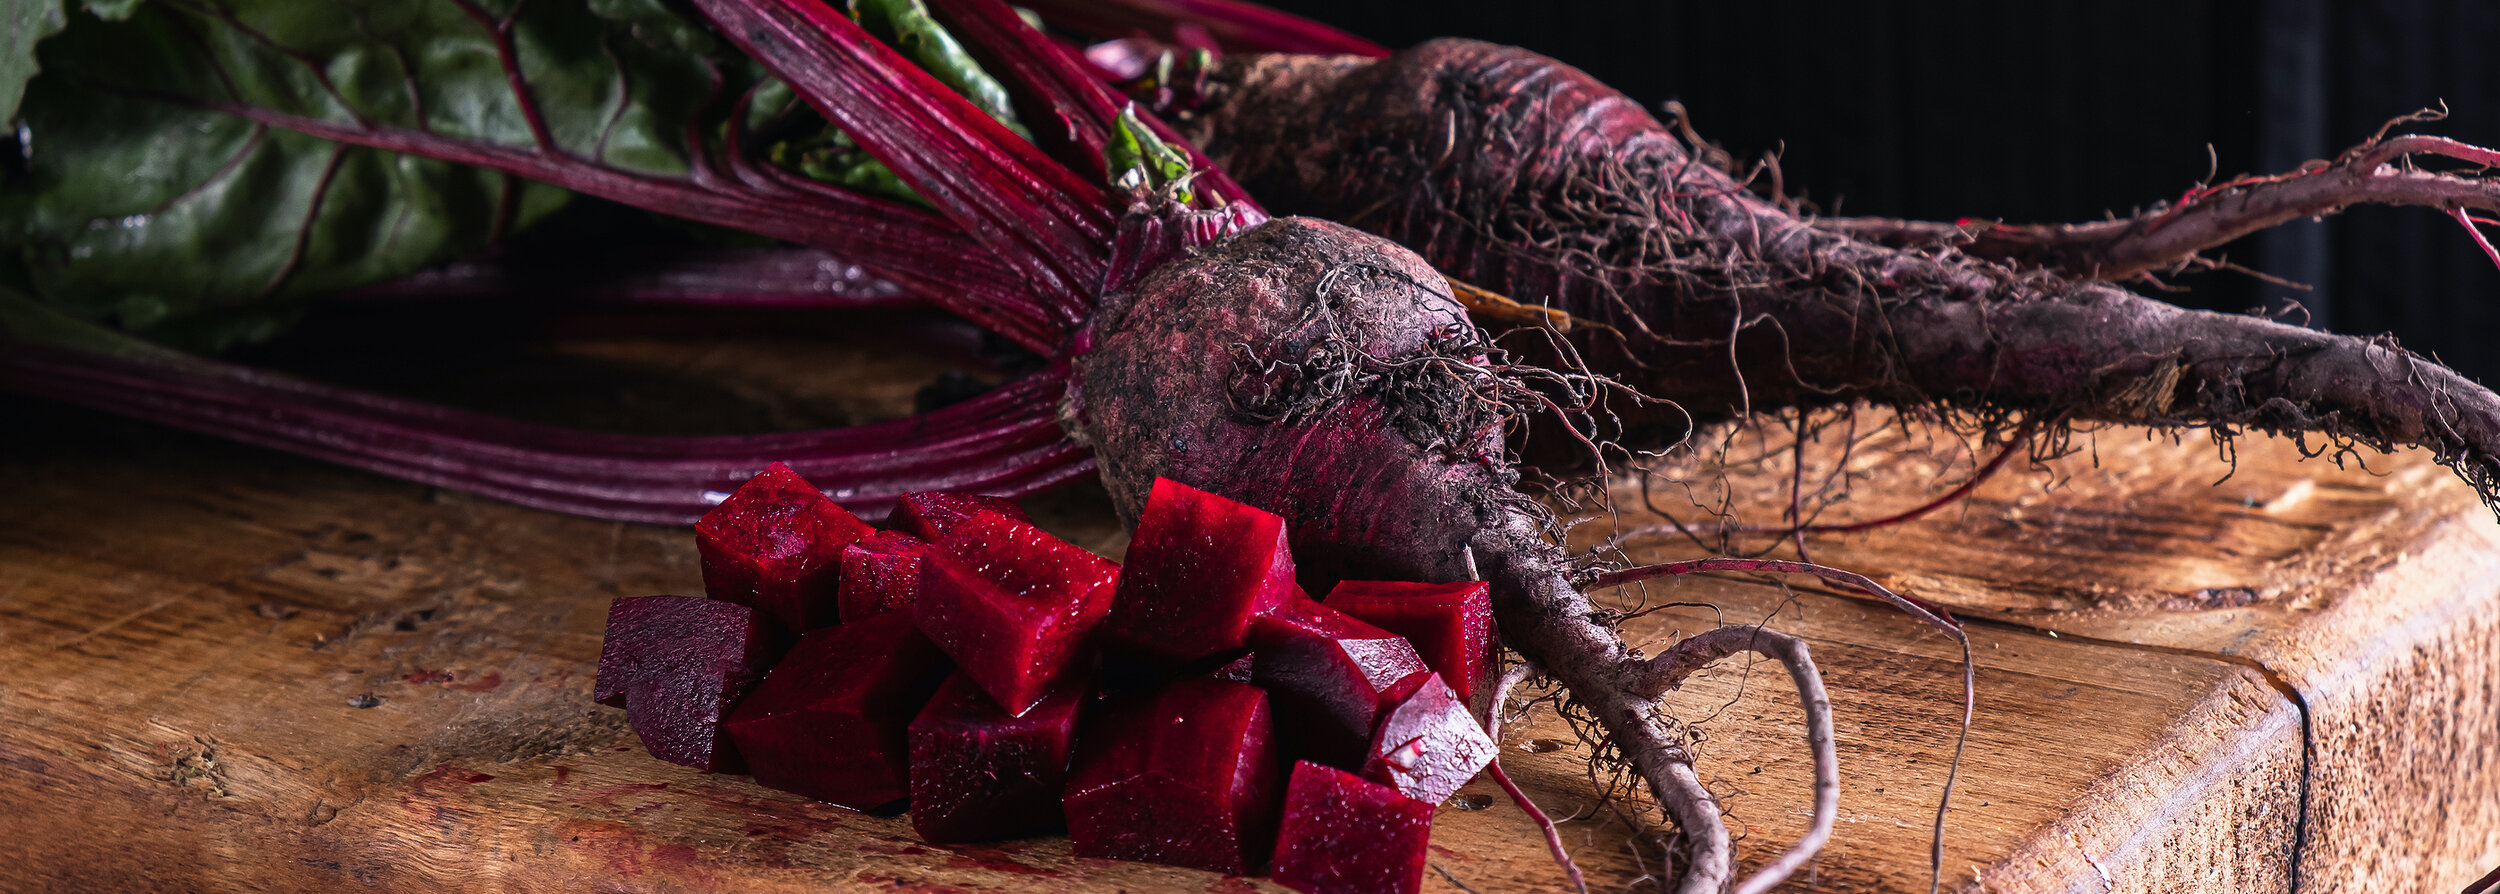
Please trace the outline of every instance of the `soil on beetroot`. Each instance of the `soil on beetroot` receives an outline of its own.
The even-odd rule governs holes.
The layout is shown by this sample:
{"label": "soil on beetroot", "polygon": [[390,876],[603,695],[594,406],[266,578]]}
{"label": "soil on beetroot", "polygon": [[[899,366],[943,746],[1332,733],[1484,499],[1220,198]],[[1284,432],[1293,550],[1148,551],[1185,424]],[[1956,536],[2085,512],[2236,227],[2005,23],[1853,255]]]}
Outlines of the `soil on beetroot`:
{"label": "soil on beetroot", "polygon": [[[1221,61],[1182,129],[1271,208],[1338,220],[1389,236],[1453,276],[1533,303],[1548,302],[1579,320],[1570,341],[1587,363],[1675,406],[1617,405],[1630,445],[1658,448],[1688,432],[1689,413],[1709,418],[1785,406],[1827,406],[1855,401],[1974,411],[1983,430],[2016,410],[2050,418],[2307,435],[2318,453],[2419,444],[2489,497],[2500,473],[2500,396],[2386,340],[2329,335],[2251,317],[2184,311],[2107,284],[1982,259],[1947,247],[1892,248],[1814,225],[1731,173],[1707,142],[1672,132],[1635,103],[1570,67],[1514,48],[1442,39],[1377,62],[1357,57],[1235,56]],[[2365,176],[2380,163],[2366,152],[2355,158]],[[2039,443],[2051,451],[2064,440],[2052,431]]]}

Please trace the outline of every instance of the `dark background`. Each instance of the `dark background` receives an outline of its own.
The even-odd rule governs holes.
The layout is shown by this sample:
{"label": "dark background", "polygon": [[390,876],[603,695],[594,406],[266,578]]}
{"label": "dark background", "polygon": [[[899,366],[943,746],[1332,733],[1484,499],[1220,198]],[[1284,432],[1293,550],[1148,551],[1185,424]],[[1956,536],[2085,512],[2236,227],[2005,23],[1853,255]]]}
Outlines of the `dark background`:
{"label": "dark background", "polygon": [[[2485,145],[2500,143],[2500,3],[2493,0],[1909,0],[1817,3],[1668,0],[1467,0],[1438,4],[1368,0],[1265,0],[1394,47],[1445,34],[1517,44],[1572,63],[1648,104],[1682,100],[1700,133],[1746,159],[1780,149],[1787,186],[1830,212],[1929,219],[2084,220],[2175,196],[2207,176],[2286,171],[2364,140],[2389,118],[2445,100],[2454,117],[2412,128]],[[2162,296],[2192,306],[2234,310],[2298,300],[2315,324],[2354,334],[2388,332],[2486,382],[2500,381],[2500,353],[2479,342],[2500,323],[2500,272],[2445,215],[2423,208],[2360,208],[2321,224],[2298,223],[2223,249],[2229,259],[2317,288],[2303,294],[2225,272],[2181,277],[2191,293]]]}

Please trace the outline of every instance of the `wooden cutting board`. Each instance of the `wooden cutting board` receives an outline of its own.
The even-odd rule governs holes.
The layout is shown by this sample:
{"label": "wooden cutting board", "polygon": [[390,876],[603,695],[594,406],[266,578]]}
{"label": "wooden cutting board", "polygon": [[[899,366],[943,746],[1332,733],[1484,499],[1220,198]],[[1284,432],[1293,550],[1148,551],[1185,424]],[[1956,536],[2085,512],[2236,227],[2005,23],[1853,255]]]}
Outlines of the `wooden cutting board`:
{"label": "wooden cutting board", "polygon": [[[1064,837],[955,848],[919,844],[903,818],[866,816],[647,758],[615,712],[588,700],[606,603],[617,597],[700,589],[689,531],[561,517],[25,400],[0,399],[0,890],[1254,891],[1268,883],[1146,865],[1070,858]],[[1946,888],[1995,891],[2453,891],[2500,860],[2500,528],[2461,485],[2417,455],[2370,458],[2370,470],[2297,461],[2288,443],[2243,439],[2234,473],[2203,440],[2176,443],[2121,428],[2076,444],[2090,450],[1990,479],[1969,501],[1909,525],[1807,541],[1811,555],[1965,612],[1978,663],[1979,706],[1943,843]],[[1625,633],[1653,646],[1712,625],[1765,623],[1810,639],[1837,706],[1843,779],[1839,831],[1815,868],[1787,890],[1924,891],[1931,827],[1959,717],[1959,652],[1946,640],[1878,605],[1801,582],[1727,576],[1666,580],[1601,596],[1637,617]],[[1668,710],[1695,731],[1704,779],[1724,801],[1747,865],[1776,853],[1803,827],[1809,762],[1794,696],[1776,667],[1731,660],[1697,678]],[[1503,761],[1551,814],[1596,890],[1637,889],[1661,871],[1662,830],[1633,803],[1596,797],[1615,777],[1588,769],[1586,750],[1548,709],[1507,733]],[[1871,517],[1942,491],[1972,464],[1878,438],[1794,476],[1770,426],[1753,432],[1764,459],[1727,479],[1748,520],[1777,521],[1791,480],[1848,482],[1828,517]],[[1437,812],[1428,891],[1564,890],[1524,815],[1481,781]],[[1126,543],[1098,494],[1081,489],[1032,502],[1045,527],[1115,557]],[[1575,531],[1581,546],[1659,519],[1630,509]],[[1702,554],[1693,543],[1653,536],[1628,549],[1640,561]],[[1639,507],[1643,481],[1617,481],[1618,505]]]}

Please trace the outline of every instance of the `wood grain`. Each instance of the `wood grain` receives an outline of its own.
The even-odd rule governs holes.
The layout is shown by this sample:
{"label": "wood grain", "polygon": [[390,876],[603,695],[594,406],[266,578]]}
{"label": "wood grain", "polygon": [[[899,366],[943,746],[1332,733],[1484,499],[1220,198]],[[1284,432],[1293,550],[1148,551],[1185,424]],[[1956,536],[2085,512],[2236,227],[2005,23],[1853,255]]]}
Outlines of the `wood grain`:
{"label": "wood grain", "polygon": [[[564,518],[16,399],[0,406],[0,680],[0,889],[88,891],[301,890],[556,890],[1253,891],[1266,883],[1150,866],[1070,858],[1060,837],[949,849],[918,844],[901,818],[865,816],[648,759],[614,712],[587,699],[607,600],[700,587],[686,530]],[[2212,448],[2104,433],[2097,470],[2083,455],[1987,484],[1970,504],[1911,526],[1810,541],[1810,552],[1972,614],[1981,701],[1945,842],[1947,886],[1962,890],[2291,890],[2296,866],[2301,890],[2451,890],[2500,860],[2500,673],[2500,531],[2460,487],[2412,456],[2370,474],[2290,461],[2287,450],[2244,440],[2237,474],[2222,486]],[[1840,833],[1799,891],[1923,891],[1930,826],[1958,716],[1958,651],[1879,605],[1795,583],[1723,577],[1672,580],[1603,595],[1621,610],[1679,602],[1631,621],[1626,635],[1654,645],[1716,623],[1767,623],[1809,638],[1838,703],[1844,779]],[[1803,827],[1808,761],[1794,699],[1777,669],[1730,660],[1673,697],[1749,862],[1775,852]],[[1661,831],[1601,805],[1578,737],[1543,708],[1506,735],[1505,764],[1564,825],[1566,839],[1602,890],[1635,889],[1660,866]],[[1437,814],[1430,891],[1563,890],[1522,815],[1479,781]],[[1126,543],[1099,496],[1079,490],[1033,503],[1045,526],[1114,556]],[[1872,445],[1851,494],[1913,494],[1939,479],[1906,451],[1880,458]],[[1755,519],[1776,517],[1787,472],[1770,462],[1734,480]],[[1696,554],[1664,540],[1632,549],[1640,561]]]}

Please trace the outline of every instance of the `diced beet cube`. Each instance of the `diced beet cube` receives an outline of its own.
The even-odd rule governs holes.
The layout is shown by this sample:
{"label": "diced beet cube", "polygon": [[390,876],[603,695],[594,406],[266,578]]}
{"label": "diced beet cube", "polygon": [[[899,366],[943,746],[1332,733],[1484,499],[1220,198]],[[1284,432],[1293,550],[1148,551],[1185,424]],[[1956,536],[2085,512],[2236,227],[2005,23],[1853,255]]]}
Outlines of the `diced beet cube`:
{"label": "diced beet cube", "polygon": [[1014,500],[995,496],[934,492],[903,494],[888,522],[896,529],[934,543],[956,525],[983,511],[994,511],[1018,521],[1030,521],[1029,515]]}
{"label": "diced beet cube", "polygon": [[1452,796],[1494,758],[1497,749],[1474,714],[1435,673],[1422,677],[1380,721],[1361,772],[1364,778],[1394,786],[1403,795],[1435,806]]}
{"label": "diced beet cube", "polygon": [[617,599],[611,603],[593,696],[601,704],[624,708],[630,724],[653,757],[706,771],[735,772],[744,766],[722,726],[723,717],[763,678],[786,644],[776,629],[747,606],[696,597],[652,596]]}
{"label": "diced beet cube", "polygon": [[1402,683],[1429,672],[1407,640],[1304,598],[1255,620],[1250,639],[1257,651],[1253,681],[1274,696],[1279,730],[1289,754],[1344,768],[1359,767],[1379,716],[1395,703]]}
{"label": "diced beet cube", "polygon": [[1019,715],[1037,703],[1082,656],[1089,637],[1109,609],[1120,567],[1026,523],[986,510],[958,524],[927,553],[922,565],[921,590],[912,612],[921,630],[1008,712]]}
{"label": "diced beet cube", "polygon": [[845,547],[841,559],[841,571],[838,589],[838,614],[842,622],[852,622],[895,609],[908,608],[916,601],[922,558],[928,546],[922,539],[897,531],[882,531]]}
{"label": "diced beet cube", "polygon": [[760,784],[856,809],[873,810],[907,796],[908,747],[907,726],[949,671],[945,656],[915,629],[909,616],[898,612],[807,633],[739,706],[724,725]]}
{"label": "diced beet cube", "polygon": [[1087,699],[1084,687],[1063,687],[1020,717],[1009,715],[963,673],[952,676],[909,727],[911,756],[910,779],[912,827],[930,843],[979,841],[1056,831],[1064,821],[1062,803],[1081,709]]}
{"label": "diced beet cube", "polygon": [[1438,672],[1462,701],[1481,714],[1486,706],[1478,697],[1489,698],[1499,663],[1499,647],[1487,583],[1477,581],[1437,584],[1394,582],[1348,581],[1339,583],[1327,596],[1325,605],[1409,639],[1429,667]]}
{"label": "diced beet cube", "polygon": [[1266,694],[1249,685],[1205,678],[1182,678],[1138,703],[1121,705],[1086,730],[1064,803],[1075,854],[1082,856],[1157,862],[1239,875],[1254,871],[1268,854],[1276,826],[1281,773]]}
{"label": "diced beet cube", "polygon": [[1295,764],[1288,785],[1272,872],[1275,882],[1306,894],[1413,894],[1421,889],[1434,803],[1407,798],[1394,788],[1307,761]]}
{"label": "diced beet cube", "polygon": [[753,606],[796,633],[837,623],[836,584],[843,547],[875,532],[783,464],[774,463],[708,512],[696,524],[697,542],[707,594],[716,599]]}
{"label": "diced beet cube", "polygon": [[1105,630],[1114,644],[1174,661],[1186,661],[1242,647],[1252,619],[1300,596],[1283,520],[1276,515],[1167,479],[1157,478],[1145,505],[1125,560],[1118,592]]}

